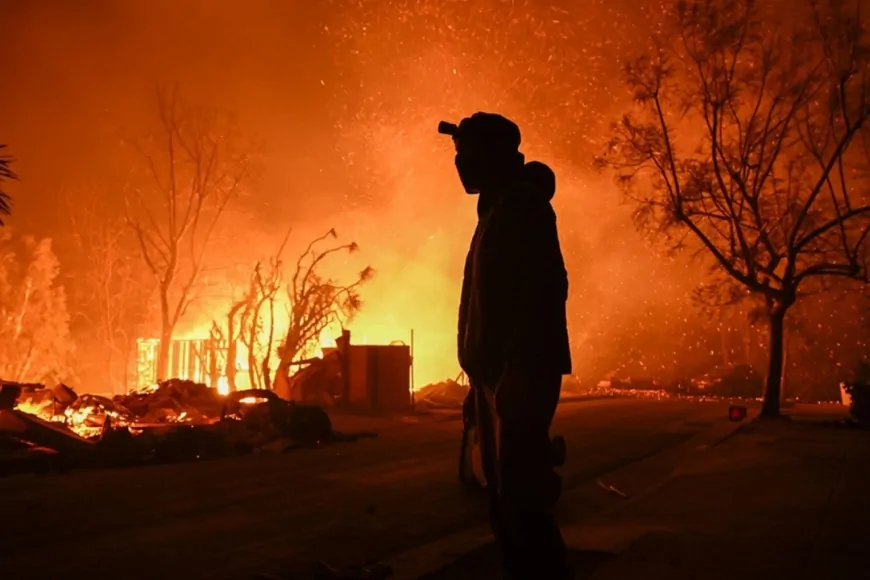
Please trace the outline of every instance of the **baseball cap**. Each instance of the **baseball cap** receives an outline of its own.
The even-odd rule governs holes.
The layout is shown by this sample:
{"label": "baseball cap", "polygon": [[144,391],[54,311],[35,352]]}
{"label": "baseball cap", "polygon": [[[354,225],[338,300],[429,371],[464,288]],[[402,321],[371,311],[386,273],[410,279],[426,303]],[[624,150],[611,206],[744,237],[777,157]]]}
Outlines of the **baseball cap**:
{"label": "baseball cap", "polygon": [[521,146],[521,134],[517,124],[503,116],[498,114],[482,112],[478,112],[468,117],[462,119],[458,125],[443,121],[439,123],[438,132],[450,136],[455,140],[469,138],[487,146],[516,150]]}

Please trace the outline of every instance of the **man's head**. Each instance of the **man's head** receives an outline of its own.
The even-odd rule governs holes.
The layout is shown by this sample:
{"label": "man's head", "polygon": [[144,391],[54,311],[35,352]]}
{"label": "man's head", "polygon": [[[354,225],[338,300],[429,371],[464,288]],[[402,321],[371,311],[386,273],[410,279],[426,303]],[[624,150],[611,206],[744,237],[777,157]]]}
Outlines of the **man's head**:
{"label": "man's head", "polygon": [[438,132],[453,137],[456,150],[455,162],[460,179],[467,193],[474,194],[499,184],[522,168],[525,159],[519,151],[521,136],[518,125],[498,114],[479,112],[464,119],[457,125],[441,121]]}

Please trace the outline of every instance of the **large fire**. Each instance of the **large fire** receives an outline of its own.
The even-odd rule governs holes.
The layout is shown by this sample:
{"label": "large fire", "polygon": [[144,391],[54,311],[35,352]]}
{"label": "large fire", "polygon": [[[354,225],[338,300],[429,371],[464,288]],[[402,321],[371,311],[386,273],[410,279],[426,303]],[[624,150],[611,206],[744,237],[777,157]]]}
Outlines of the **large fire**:
{"label": "large fire", "polygon": [[[31,388],[17,400],[15,410],[32,415],[44,421],[61,424],[85,438],[94,438],[105,432],[107,427],[128,429],[135,431],[147,425],[179,423],[206,424],[220,421],[227,396],[234,390],[230,377],[226,375],[228,360],[221,367],[215,358],[214,341],[187,337],[174,341],[171,349],[170,364],[177,378],[159,383],[147,383],[125,394],[110,398],[90,394],[78,395],[63,384],[50,388]],[[333,365],[336,359],[326,356],[325,349],[334,347],[342,329],[335,324],[322,330],[318,340],[314,341],[302,354],[307,360],[298,370],[306,369],[306,365]],[[159,340],[141,338],[138,342],[139,359],[137,363],[140,383],[153,373]],[[237,375],[235,390],[242,391],[261,388],[260,384],[248,384],[245,380],[248,369],[248,353],[242,348],[234,364]],[[237,401],[243,405],[254,405],[267,401],[260,396],[246,396]],[[314,384],[308,379],[301,379],[304,385],[312,384],[317,389],[328,389],[321,376],[315,373]],[[361,343],[365,346],[369,337],[363,334]],[[220,377],[209,373],[209,369],[221,372]]]}
{"label": "large fire", "polygon": [[[118,55],[143,61],[136,70],[166,71],[168,62],[196,104],[232,109],[243,122],[238,129],[268,143],[262,181],[237,212],[252,215],[256,228],[245,220],[226,219],[234,243],[221,239],[209,256],[208,275],[232,265],[269,257],[288,227],[294,227],[288,258],[313,237],[334,226],[344,240],[359,243],[361,263],[371,265],[377,274],[362,290],[363,309],[348,325],[358,343],[383,344],[414,339],[414,387],[456,377],[455,323],[462,263],[474,224],[474,200],[461,192],[452,163],[451,145],[434,132],[439,119],[454,121],[477,110],[501,111],[521,124],[526,155],[552,164],[559,178],[556,206],[572,291],[569,303],[575,372],[592,381],[612,371],[672,377],[736,359],[757,365],[765,349],[741,312],[711,324],[697,312],[693,291],[707,270],[691,266],[682,258],[653,252],[633,228],[629,207],[608,179],[587,167],[608,136],[608,126],[630,106],[631,93],[624,88],[619,64],[645,46],[659,23],[661,2],[583,2],[529,2],[358,1],[330,0],[325,2],[279,3],[298,13],[286,23],[300,26],[298,35],[275,26],[274,8],[262,23],[261,9],[227,12],[216,5],[196,17],[209,19],[210,25],[196,27],[199,51],[190,52],[186,36],[159,34],[168,19],[156,3],[126,3],[133,16],[110,25],[108,19],[94,19],[94,26],[123,27],[125,21],[144,23],[136,34],[104,35],[120,43],[115,49],[95,49],[89,44],[104,36],[86,28],[50,34],[61,18],[15,29],[22,47],[11,57],[50,51],[52,39],[84,34],[53,53],[80,82],[64,84],[75,112],[29,97],[27,91],[8,92],[7,136],[23,162],[40,168],[29,172],[32,190],[53,191],[83,182],[106,192],[118,192],[135,169],[116,145],[116,132],[93,128],[122,127],[134,134],[148,127],[141,82],[108,76]],[[791,340],[789,364],[804,359],[822,374],[832,367],[846,367],[865,350],[864,305],[856,301],[844,317],[840,301],[821,304],[810,328],[825,328],[832,340]],[[210,323],[225,314],[231,286],[223,283],[220,300],[193,304],[178,329],[178,337],[207,338]],[[241,21],[258,42],[241,42],[229,61],[216,49]],[[101,391],[122,390],[116,373],[93,370],[87,379]],[[50,131],[90,139],[83,147],[49,149]],[[76,355],[95,370],[108,358],[84,341]],[[39,196],[27,194],[33,215],[21,214],[22,223],[47,223]],[[50,225],[59,245],[78,229],[60,220]],[[36,64],[14,67],[16,74],[51,79]],[[336,280],[360,270],[350,259],[336,265]],[[103,208],[108,219],[116,217],[108,194]],[[220,376],[217,391],[229,392],[229,379]],[[85,295],[84,288],[70,288],[68,297]],[[247,361],[238,360],[239,375],[247,375]],[[62,269],[70,274],[77,264],[64,262]],[[813,342],[813,357],[800,355]],[[319,342],[331,346],[334,333]],[[86,305],[69,303],[76,313]],[[69,279],[86,279],[84,270]],[[306,55],[287,62],[286,55]]]}
{"label": "large fire", "polygon": [[[363,326],[355,323],[350,326],[353,345],[389,345],[402,344],[410,346],[412,355],[411,388],[417,391],[421,386],[456,376],[458,372],[452,351],[449,356],[432,357],[432,353],[421,352],[418,360],[414,342],[414,331],[388,326],[393,317],[387,316],[387,324],[379,325],[375,323]],[[325,349],[336,347],[336,339],[342,335],[343,327],[335,322],[323,329],[318,338],[300,353],[299,359],[323,358]],[[140,339],[139,381],[140,389],[153,382],[154,376],[142,373],[142,369],[155,369],[158,339]],[[248,373],[249,369],[248,352],[245,344],[238,344],[235,364],[237,389],[263,388],[263,383],[251,384]],[[177,377],[198,382],[211,383],[206,365],[198,364],[186,370],[182,364],[175,367]],[[203,346],[209,341],[204,323],[176,338],[180,341],[201,342]],[[217,379],[216,388],[220,394],[227,395],[232,389],[225,372],[227,361],[221,361],[218,369],[222,373]],[[269,329],[263,328],[258,332],[263,345],[268,342]],[[277,357],[273,355],[271,370],[274,374]],[[279,316],[275,326],[280,332],[282,321]],[[273,352],[277,349],[278,340],[273,340],[272,346]],[[419,359],[423,361],[422,369],[417,365]]]}

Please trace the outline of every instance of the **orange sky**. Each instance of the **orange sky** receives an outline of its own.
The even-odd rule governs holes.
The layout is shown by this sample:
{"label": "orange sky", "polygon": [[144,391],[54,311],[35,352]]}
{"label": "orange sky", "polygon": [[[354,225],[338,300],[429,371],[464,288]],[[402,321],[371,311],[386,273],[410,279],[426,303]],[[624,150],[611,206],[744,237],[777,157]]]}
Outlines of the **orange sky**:
{"label": "orange sky", "polygon": [[[0,94],[0,141],[9,144],[22,180],[9,188],[17,200],[11,227],[55,238],[63,264],[65,215],[49,209],[61,188],[84,185],[118,192],[129,172],[119,143],[140,131],[148,116],[154,84],[178,81],[189,99],[236,112],[242,129],[265,144],[264,170],[244,208],[254,224],[225,260],[252,262],[269,254],[289,227],[295,228],[289,252],[333,226],[346,241],[356,240],[362,251],[336,268],[352,272],[369,263],[377,273],[362,295],[366,305],[351,329],[371,342],[406,340],[415,329],[418,385],[455,375],[455,318],[462,261],[474,223],[474,200],[463,194],[453,171],[451,144],[434,132],[439,119],[456,120],[479,109],[511,115],[522,126],[527,156],[550,163],[558,172],[559,188],[555,201],[572,289],[569,307],[577,371],[595,377],[627,364],[653,373],[672,372],[680,352],[704,347],[686,335],[699,326],[688,296],[702,273],[656,253],[635,232],[626,207],[608,178],[590,170],[591,160],[627,100],[618,75],[621,58],[642,47],[660,9],[658,1],[560,0],[325,0],[317,3],[298,0],[94,0],[87,2],[5,0],[0,29],[4,54],[4,90]],[[228,297],[212,296],[195,307],[181,332],[201,327]],[[643,355],[626,355],[626,340],[642,347]]]}

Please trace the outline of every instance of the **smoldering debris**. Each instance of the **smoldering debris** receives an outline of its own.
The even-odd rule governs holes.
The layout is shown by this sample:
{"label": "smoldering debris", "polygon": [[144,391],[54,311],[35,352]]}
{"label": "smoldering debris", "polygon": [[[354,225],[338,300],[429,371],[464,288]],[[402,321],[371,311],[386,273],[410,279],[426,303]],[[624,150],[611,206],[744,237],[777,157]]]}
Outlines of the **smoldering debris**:
{"label": "smoldering debris", "polygon": [[238,391],[222,397],[214,388],[187,380],[174,379],[159,383],[152,388],[112,398],[87,394],[80,395],[66,385],[53,386],[2,382],[0,388],[0,475],[25,471],[42,472],[77,467],[107,467],[184,461],[260,452],[282,452],[297,448],[354,440],[355,436],[336,433],[323,407],[286,401],[269,390]]}
{"label": "smoldering debris", "polygon": [[415,393],[415,404],[421,407],[435,409],[457,409],[461,407],[468,393],[469,386],[457,380],[447,379],[440,382],[424,386]]}

